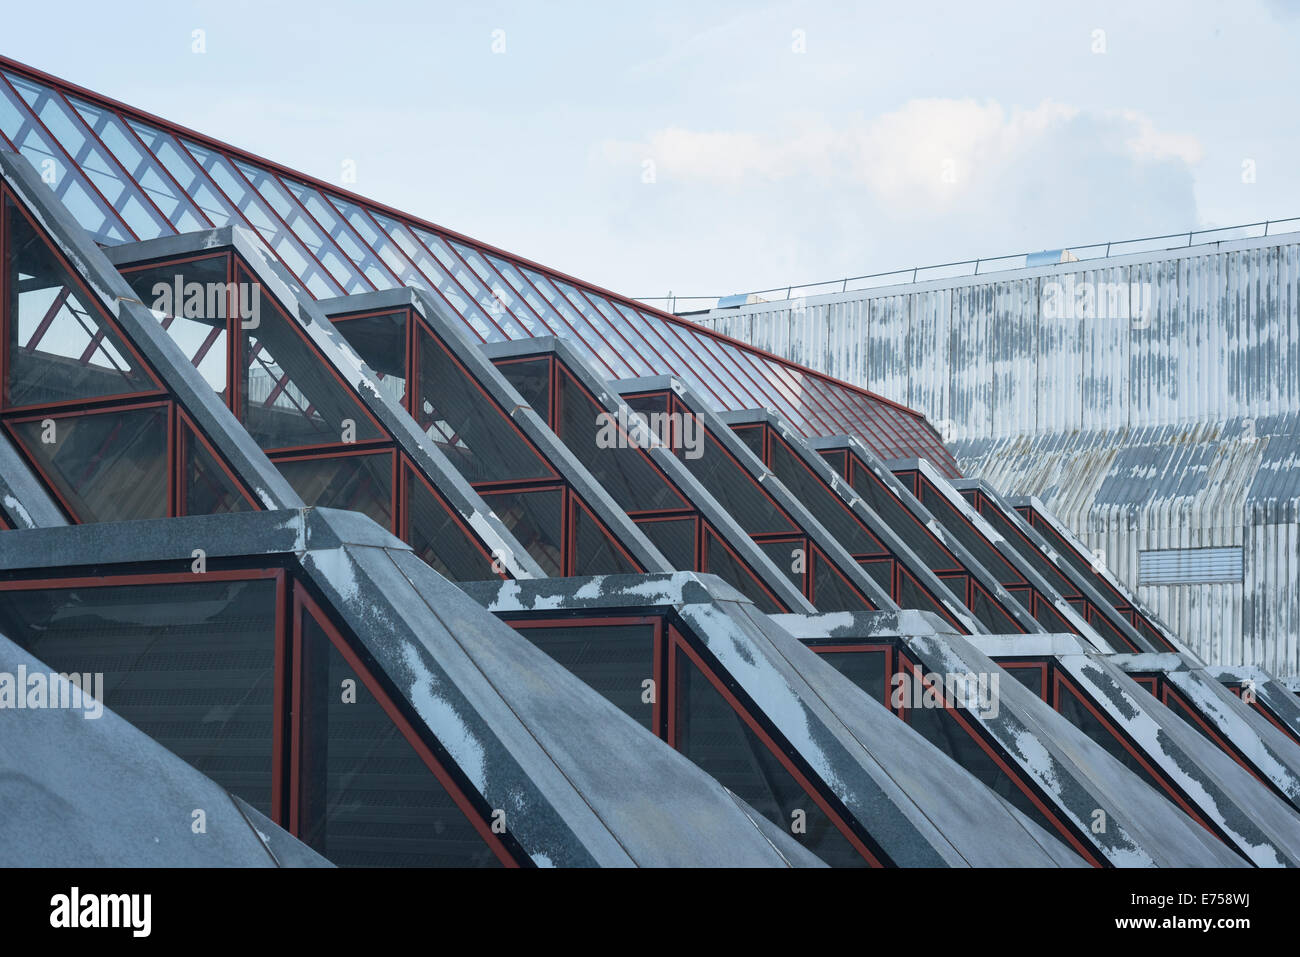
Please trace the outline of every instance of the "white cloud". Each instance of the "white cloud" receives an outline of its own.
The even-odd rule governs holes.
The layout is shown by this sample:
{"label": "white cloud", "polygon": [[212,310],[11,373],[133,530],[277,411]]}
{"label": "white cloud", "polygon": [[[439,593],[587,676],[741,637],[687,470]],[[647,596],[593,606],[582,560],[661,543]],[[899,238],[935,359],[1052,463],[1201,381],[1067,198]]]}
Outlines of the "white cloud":
{"label": "white cloud", "polygon": [[1091,113],[1049,99],[1032,108],[1007,108],[992,99],[913,99],[894,111],[836,128],[813,122],[794,132],[777,135],[745,131],[696,131],[673,126],[650,134],[643,142],[605,141],[599,149],[605,161],[619,166],[652,159],[664,181],[740,187],[759,181],[820,180],[825,187],[866,187],[883,208],[928,213],[960,206],[973,191],[995,191],[1013,171],[1024,176],[1027,158],[1038,157],[1058,166],[1041,174],[1069,179],[1071,163],[1095,163],[1099,152],[1115,159],[1144,163],[1174,160],[1189,165],[1199,162],[1205,152],[1195,136],[1160,129],[1146,116],[1134,110]]}

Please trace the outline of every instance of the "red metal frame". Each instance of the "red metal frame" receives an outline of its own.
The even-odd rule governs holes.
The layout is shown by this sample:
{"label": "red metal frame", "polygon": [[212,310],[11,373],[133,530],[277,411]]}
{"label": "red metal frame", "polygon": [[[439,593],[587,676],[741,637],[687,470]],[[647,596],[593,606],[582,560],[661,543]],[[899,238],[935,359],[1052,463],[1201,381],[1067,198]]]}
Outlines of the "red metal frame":
{"label": "red metal frame", "polygon": [[[682,332],[687,332],[701,343],[702,347],[716,356],[724,353],[735,369],[727,368],[727,361],[720,361],[719,370],[724,369],[744,391],[748,391],[742,380],[747,379],[763,394],[775,396],[771,390],[782,391],[779,385],[781,379],[787,380],[793,392],[784,397],[815,419],[824,412],[835,418],[831,410],[838,402],[849,415],[845,421],[851,429],[863,429],[866,434],[885,441],[890,435],[897,442],[903,438],[894,427],[893,420],[901,416],[910,422],[914,441],[906,443],[899,451],[925,452],[951,474],[955,474],[955,464],[921,416],[898,403],[794,362],[707,328],[542,266],[538,264],[391,208],[371,202],[358,195],[296,172],[251,154],[58,79],[5,58],[0,58],[0,63],[31,80],[51,86],[61,97],[74,95],[100,109],[115,114],[122,121],[131,120],[149,125],[168,136],[188,154],[187,140],[213,151],[235,170],[235,175],[244,180],[250,193],[263,207],[271,205],[239,167],[240,162],[256,167],[278,181],[294,215],[315,224],[323,245],[328,245],[340,262],[349,265],[362,282],[373,285],[362,265],[349,255],[286,184],[296,181],[326,198],[333,197],[346,203],[368,218],[379,236],[389,232],[376,222],[375,216],[383,216],[410,234],[413,243],[458,286],[468,302],[478,304],[478,300],[467,291],[456,274],[462,269],[465,276],[473,276],[477,284],[488,288],[489,280],[467,262],[467,249],[500,277],[502,272],[493,259],[503,261],[520,275],[521,281],[533,283],[526,273],[530,270],[550,282],[566,284],[590,302],[598,298],[616,311],[625,313],[629,311],[645,319],[652,317],[657,321],[646,325],[661,324],[679,337]],[[311,258],[326,284],[340,286],[334,275],[311,251],[304,240],[280,216],[279,211],[270,207],[270,216],[280,220],[287,240],[298,248],[305,261]],[[636,335],[652,355],[656,351],[648,334],[639,330],[629,317],[628,330]],[[428,242],[419,237],[420,231],[437,241],[452,265],[445,264]],[[392,274],[392,268],[381,254],[357,235],[362,247],[369,247],[376,262]],[[200,164],[195,163],[196,168],[216,194],[225,194]],[[619,326],[606,314],[605,322],[645,361],[639,350],[624,337]],[[409,261],[418,274],[424,275],[404,249],[390,237],[389,242],[399,255]],[[356,235],[356,229],[346,216],[339,214],[340,225]],[[737,353],[759,374],[757,380],[743,369]],[[506,307],[511,320],[527,334],[525,323]],[[238,204],[225,197],[229,208],[247,221]],[[491,317],[490,313],[478,308],[505,338],[510,338]],[[438,284],[425,275],[425,280],[442,295]],[[655,335],[667,344],[667,337],[656,327]],[[796,420],[795,425],[807,433],[805,426]],[[55,138],[52,145],[61,148],[61,143]],[[821,419],[822,429],[827,427],[827,419]],[[849,403],[849,396],[857,400],[856,404]],[[552,308],[560,314],[558,307],[551,303]],[[557,288],[557,295],[567,295]],[[695,369],[688,361],[685,367]],[[146,148],[146,156],[154,152]],[[766,390],[759,380],[768,384]],[[760,358],[767,368],[760,366]],[[551,328],[543,319],[542,324]]]}
{"label": "red metal frame", "polygon": [[895,710],[890,703],[892,678],[896,671],[893,663],[895,651],[894,646],[888,643],[877,643],[873,644],[843,644],[809,645],[809,649],[819,655],[843,653],[883,653],[885,657],[884,680],[884,698],[881,703],[888,709],[902,717],[900,708]]}
{"label": "red metal frame", "polygon": [[309,613],[350,667],[360,678],[393,723],[498,859],[504,866],[517,868],[519,864],[481,816],[429,747],[356,654],[349,643],[299,582],[295,582],[293,592],[293,650],[294,672],[292,682],[293,705],[291,738],[289,824],[290,833],[299,834],[301,797],[302,723],[304,703],[301,672],[302,652],[302,616]]}
{"label": "red metal frame", "polygon": [[[1094,867],[1102,867],[1103,863],[1090,847],[1080,841],[1073,828],[1061,820],[1057,813],[1044,802],[1019,770],[1009,765],[986,741],[971,724],[960,709],[950,707],[945,702],[944,709],[955,721],[962,730],[993,762],[1054,826],[1056,830],[1084,860]],[[898,655],[899,672],[910,680],[911,674],[917,666],[900,648]],[[928,678],[925,671],[921,668],[921,683],[926,690],[934,691],[935,683]],[[941,688],[936,692],[943,701]]]}
{"label": "red metal frame", "polygon": [[[1172,687],[1169,682],[1161,678],[1159,682],[1160,690],[1160,701],[1181,717],[1185,716],[1201,729],[1208,738],[1244,769],[1274,793],[1279,793],[1277,787],[1258,773],[1244,757],[1215,729],[1209,724],[1181,693]],[[1291,800],[1286,795],[1282,794],[1284,800]]]}
{"label": "red metal frame", "polygon": [[664,640],[664,617],[659,615],[645,616],[618,616],[610,617],[588,616],[579,617],[506,619],[506,623],[518,631],[546,628],[577,629],[589,628],[652,625],[652,677],[655,689],[655,699],[652,706],[652,723],[656,736],[666,740],[666,718],[668,709],[664,706],[671,691],[664,683],[667,646]]}
{"label": "red metal frame", "polygon": [[[409,522],[411,511],[409,505],[409,483],[412,477],[416,478],[433,497],[443,510],[450,516],[466,538],[480,553],[490,567],[494,562],[493,556],[478,536],[472,532],[458,512],[452,508],[445,498],[413,463],[404,454],[399,456],[401,464],[400,477],[402,483],[400,496],[402,519],[400,538],[409,544],[410,538]],[[509,574],[503,571],[499,574],[502,579],[509,580]]]}
{"label": "red metal frame", "polygon": [[274,654],[272,745],[271,796],[272,821],[284,825],[280,812],[283,792],[285,716],[284,699],[284,672],[286,633],[284,614],[287,576],[282,568],[212,570],[201,573],[177,572],[142,574],[113,574],[91,577],[30,578],[0,581],[0,592],[159,585],[194,584],[216,581],[274,580],[276,588]]}
{"label": "red metal frame", "polygon": [[33,409],[81,408],[89,401],[111,401],[156,396],[166,391],[151,365],[144,360],[88,287],[60,250],[48,242],[42,229],[32,217],[18,197],[6,188],[0,188],[0,220],[6,220],[3,211],[10,202],[44,244],[73,284],[73,291],[80,293],[82,301],[94,311],[99,327],[111,330],[133,361],[133,371],[143,375],[154,385],[154,389],[141,392],[97,396],[90,400],[82,399],[14,406],[9,401],[9,381],[10,304],[8,270],[8,223],[4,221],[0,235],[0,270],[3,286],[0,290],[0,311],[3,315],[3,378],[0,399],[6,412],[22,411]]}
{"label": "red metal frame", "polygon": [[1187,802],[1181,790],[1168,779],[1160,770],[1149,763],[1142,751],[1133,746],[1127,736],[1120,731],[1111,720],[1096,707],[1093,702],[1059,671],[1054,669],[1054,681],[1052,687],[1052,706],[1058,713],[1062,711],[1061,699],[1063,694],[1069,694],[1079,703],[1100,723],[1107,734],[1113,739],[1140,764],[1150,777],[1160,783],[1167,797],[1197,823],[1222,841],[1222,836],[1206,821],[1194,807]]}
{"label": "red metal frame", "polygon": [[[1073,590],[1068,594],[1062,593],[1061,597],[1070,602],[1081,601],[1084,606],[1083,618],[1090,625],[1094,625],[1094,616],[1105,622],[1109,629],[1122,641],[1127,651],[1138,652],[1142,650],[1111,621],[1105,617],[1104,611],[1084,595],[1065,572],[1058,569],[1060,576]],[[988,518],[987,513],[1001,514],[998,508],[980,489],[969,489],[962,492],[963,496],[979,515]],[[1027,538],[1019,528],[1008,522],[1010,532],[1014,533],[1022,542],[1037,553],[1037,546]],[[1035,589],[1035,605],[1040,597]],[[1115,607],[1117,613],[1124,614]]]}
{"label": "red metal frame", "polygon": [[668,651],[669,681],[672,691],[672,700],[669,712],[668,744],[678,750],[676,715],[679,699],[676,649],[683,651],[700,673],[760,740],[770,753],[786,770],[800,787],[817,805],[836,828],[872,867],[885,866],[798,767],[793,762],[783,748],[779,747],[767,731],[705,662],[675,626],[669,625],[669,646]]}

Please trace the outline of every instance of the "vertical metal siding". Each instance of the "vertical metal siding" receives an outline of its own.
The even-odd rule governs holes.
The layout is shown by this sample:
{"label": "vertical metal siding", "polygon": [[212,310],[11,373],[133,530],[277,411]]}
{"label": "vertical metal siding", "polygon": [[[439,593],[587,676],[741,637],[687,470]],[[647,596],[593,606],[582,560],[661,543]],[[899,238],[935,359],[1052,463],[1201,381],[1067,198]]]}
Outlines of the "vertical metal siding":
{"label": "vertical metal siding", "polygon": [[[957,432],[952,446],[964,471],[1008,493],[1037,495],[1194,649],[1212,663],[1259,665],[1280,675],[1300,674],[1300,235],[1190,249],[818,297],[799,302],[760,304],[712,313],[705,323],[921,410],[936,424],[951,422]],[[1139,550],[1239,545],[1243,547],[1244,582],[1136,586]],[[1097,301],[1093,313],[1051,316],[1043,309],[1047,282],[1129,289],[1148,315],[1112,315]]]}

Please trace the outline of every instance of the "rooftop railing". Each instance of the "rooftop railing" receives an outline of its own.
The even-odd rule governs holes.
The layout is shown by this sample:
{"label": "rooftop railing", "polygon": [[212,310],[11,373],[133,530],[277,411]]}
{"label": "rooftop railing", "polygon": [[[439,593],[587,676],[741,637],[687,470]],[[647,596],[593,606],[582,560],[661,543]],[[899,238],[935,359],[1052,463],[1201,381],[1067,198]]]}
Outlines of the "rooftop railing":
{"label": "rooftop railing", "polygon": [[[670,292],[667,296],[636,298],[648,304],[664,304],[665,311],[681,314],[713,309],[725,299],[739,299],[741,305],[749,297],[769,298],[776,301],[937,279],[960,278],[1061,262],[1103,259],[1115,255],[1193,247],[1199,238],[1216,235],[1215,239],[1205,240],[1200,244],[1211,245],[1234,240],[1266,237],[1272,234],[1300,231],[1300,217],[1281,219],[1076,246],[912,267],[799,285],[780,286],[723,296],[679,296]],[[1074,259],[1038,259],[1045,256],[1068,254]]]}

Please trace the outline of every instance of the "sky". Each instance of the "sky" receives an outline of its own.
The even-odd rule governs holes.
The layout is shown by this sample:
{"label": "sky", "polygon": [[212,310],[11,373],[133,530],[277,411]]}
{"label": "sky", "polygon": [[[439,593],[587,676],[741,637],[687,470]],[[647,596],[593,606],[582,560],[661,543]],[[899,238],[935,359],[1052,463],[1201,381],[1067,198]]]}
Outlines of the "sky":
{"label": "sky", "polygon": [[631,296],[713,296],[944,262],[1300,216],[1300,0],[1081,3],[759,2],[550,3],[252,2],[96,2],[6,8],[0,53],[424,219]]}

